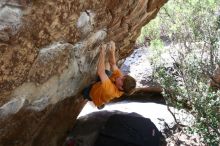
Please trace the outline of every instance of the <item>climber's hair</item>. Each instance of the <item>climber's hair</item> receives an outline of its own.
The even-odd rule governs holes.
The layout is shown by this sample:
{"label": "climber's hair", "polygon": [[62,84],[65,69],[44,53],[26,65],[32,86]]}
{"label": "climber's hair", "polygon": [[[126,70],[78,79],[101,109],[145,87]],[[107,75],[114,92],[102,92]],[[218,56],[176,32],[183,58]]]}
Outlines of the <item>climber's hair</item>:
{"label": "climber's hair", "polygon": [[123,87],[122,85],[123,91],[127,94],[131,94],[134,90],[136,86],[136,80],[132,77],[130,75],[126,75],[124,76]]}

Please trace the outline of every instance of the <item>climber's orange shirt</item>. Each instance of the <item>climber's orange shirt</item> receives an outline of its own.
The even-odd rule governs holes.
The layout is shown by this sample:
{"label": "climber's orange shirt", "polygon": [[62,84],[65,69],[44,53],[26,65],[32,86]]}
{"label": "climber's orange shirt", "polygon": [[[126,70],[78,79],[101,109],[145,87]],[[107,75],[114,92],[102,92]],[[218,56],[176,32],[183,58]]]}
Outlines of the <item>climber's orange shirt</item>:
{"label": "climber's orange shirt", "polygon": [[120,91],[115,85],[114,83],[116,78],[122,76],[124,76],[123,75],[119,69],[118,69],[114,71],[113,72],[109,79],[108,79],[103,82],[100,81],[94,84],[91,89],[90,92],[90,96],[92,99],[92,100],[96,106],[100,106],[106,103],[115,98],[117,98],[121,96],[124,92]]}

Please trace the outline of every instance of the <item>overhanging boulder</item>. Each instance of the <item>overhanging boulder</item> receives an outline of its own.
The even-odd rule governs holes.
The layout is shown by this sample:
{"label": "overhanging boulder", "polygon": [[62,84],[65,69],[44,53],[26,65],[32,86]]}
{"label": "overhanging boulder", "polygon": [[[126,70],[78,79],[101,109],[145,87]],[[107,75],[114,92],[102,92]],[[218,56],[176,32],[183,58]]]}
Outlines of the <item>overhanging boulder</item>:
{"label": "overhanging boulder", "polygon": [[95,1],[97,0],[46,0],[1,0],[0,3],[0,117],[0,145],[14,145],[18,146],[35,145],[60,145],[65,137],[67,129],[71,127],[80,111],[85,103],[80,97],[80,91],[94,77],[98,51],[98,44],[112,40],[116,42],[118,58],[121,60],[130,54],[136,39],[139,36],[141,27],[146,24],[155,17],[160,8],[167,0],[131,0],[127,1],[111,0]]}

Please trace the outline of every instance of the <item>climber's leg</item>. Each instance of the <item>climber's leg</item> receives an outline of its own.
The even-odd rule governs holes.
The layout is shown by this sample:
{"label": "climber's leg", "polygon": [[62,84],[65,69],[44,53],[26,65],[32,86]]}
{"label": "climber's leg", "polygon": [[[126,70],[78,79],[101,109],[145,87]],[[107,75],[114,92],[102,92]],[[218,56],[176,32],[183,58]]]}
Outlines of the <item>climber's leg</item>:
{"label": "climber's leg", "polygon": [[89,94],[93,84],[91,84],[87,86],[83,89],[82,93],[85,100],[86,99],[90,101],[92,101],[92,100]]}
{"label": "climber's leg", "polygon": [[[90,101],[92,101],[91,97],[89,95],[91,89],[94,83],[93,83],[89,85],[84,88],[82,92],[84,98]],[[110,77],[112,74],[112,72],[108,70],[105,70],[105,73],[108,74],[106,75]],[[96,82],[97,82],[101,81],[99,77],[97,76],[95,83]]]}

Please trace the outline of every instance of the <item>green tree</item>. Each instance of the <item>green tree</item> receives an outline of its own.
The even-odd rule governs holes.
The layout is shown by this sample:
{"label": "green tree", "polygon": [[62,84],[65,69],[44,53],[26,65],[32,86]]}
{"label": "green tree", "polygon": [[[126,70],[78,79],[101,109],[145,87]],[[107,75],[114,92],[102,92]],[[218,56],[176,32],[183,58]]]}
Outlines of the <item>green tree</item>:
{"label": "green tree", "polygon": [[[187,108],[195,118],[193,126],[189,128],[189,131],[198,133],[202,138],[203,142],[211,146],[218,146],[220,139],[220,91],[213,90],[210,86],[210,81],[213,79],[214,71],[220,67],[220,45],[220,0],[169,0],[167,4],[161,9],[157,17],[147,25],[142,28],[142,32],[136,43],[145,43],[145,38],[151,39],[151,46],[154,50],[155,55],[152,61],[157,65],[155,65],[156,71],[155,75],[158,82],[160,83],[164,90],[163,94],[166,99],[168,104],[180,109],[181,108]],[[160,40],[162,36],[167,36],[171,41],[172,51],[164,50],[163,46]],[[168,52],[172,59],[172,67],[174,71],[171,73],[167,67],[168,62],[160,58],[164,52]]]}

